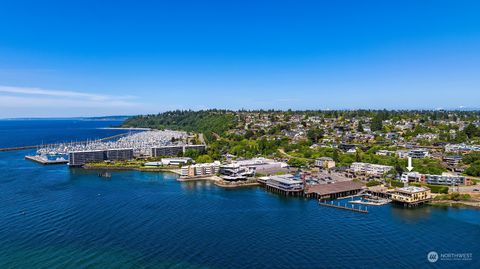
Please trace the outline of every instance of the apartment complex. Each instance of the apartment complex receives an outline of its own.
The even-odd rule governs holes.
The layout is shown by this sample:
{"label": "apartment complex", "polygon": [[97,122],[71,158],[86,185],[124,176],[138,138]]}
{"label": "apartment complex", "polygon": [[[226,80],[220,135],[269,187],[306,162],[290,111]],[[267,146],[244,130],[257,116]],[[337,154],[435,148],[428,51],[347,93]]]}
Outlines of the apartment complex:
{"label": "apartment complex", "polygon": [[181,167],[181,176],[184,177],[190,177],[207,176],[214,175],[218,173],[219,173],[220,166],[220,162],[216,161],[218,162],[210,163],[205,163],[186,166]]}
{"label": "apartment complex", "polygon": [[128,160],[133,158],[133,149],[111,149],[107,150],[99,150],[83,151],[69,152],[68,157],[69,155],[69,161],[68,166],[81,166],[89,162],[98,162],[108,160]]}
{"label": "apartment complex", "polygon": [[351,163],[350,170],[353,172],[357,174],[364,174],[374,176],[381,176],[390,171],[393,170],[393,166],[374,164],[358,162]]}
{"label": "apartment complex", "polygon": [[173,156],[177,156],[184,153],[189,150],[194,150],[203,151],[207,148],[206,147],[205,145],[171,145],[167,146],[153,147],[151,149],[151,155],[152,157]]}
{"label": "apartment complex", "polygon": [[455,175],[448,173],[442,173],[442,175],[421,174],[417,172],[408,172],[402,174],[401,179],[402,183],[417,182],[426,184],[439,185],[470,185],[473,183],[470,179],[460,175]]}

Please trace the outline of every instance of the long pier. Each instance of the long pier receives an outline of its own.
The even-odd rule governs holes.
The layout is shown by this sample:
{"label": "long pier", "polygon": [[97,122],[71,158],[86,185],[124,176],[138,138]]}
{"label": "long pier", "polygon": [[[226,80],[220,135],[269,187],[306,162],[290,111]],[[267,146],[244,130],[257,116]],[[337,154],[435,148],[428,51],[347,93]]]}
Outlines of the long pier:
{"label": "long pier", "polygon": [[[34,149],[44,147],[52,147],[57,146],[65,143],[52,143],[50,144],[35,145],[25,146],[21,146],[4,148],[0,148],[0,152],[3,151],[14,151],[19,150]],[[95,140],[92,141],[94,142],[99,142],[112,139],[123,136],[128,134],[130,133],[122,133],[120,134],[119,134],[103,138]],[[69,144],[83,144],[88,142],[90,141],[78,141],[74,142],[69,142]]]}
{"label": "long pier", "polygon": [[44,158],[40,156],[25,156],[26,161],[27,160],[30,160],[38,163],[46,165],[55,164],[64,164],[68,163],[68,160],[62,159],[50,160],[46,158]]}
{"label": "long pier", "polygon": [[352,205],[352,207],[350,207],[333,204],[333,200],[332,203],[328,203],[319,201],[319,205],[327,207],[329,207],[346,210],[355,212],[364,213],[368,213],[367,207],[364,208],[366,209],[356,208]]}

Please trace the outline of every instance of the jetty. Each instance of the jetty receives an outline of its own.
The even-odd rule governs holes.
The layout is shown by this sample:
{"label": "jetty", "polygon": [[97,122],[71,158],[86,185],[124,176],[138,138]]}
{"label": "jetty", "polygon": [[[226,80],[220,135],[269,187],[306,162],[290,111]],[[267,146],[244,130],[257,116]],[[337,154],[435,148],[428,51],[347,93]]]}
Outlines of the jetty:
{"label": "jetty", "polygon": [[63,158],[59,158],[52,160],[49,159],[45,157],[38,155],[34,156],[25,156],[26,161],[27,160],[30,160],[44,165],[61,164],[65,164],[69,161]]}
{"label": "jetty", "polygon": [[350,207],[341,205],[340,203],[336,204],[334,204],[332,200],[330,203],[324,202],[323,203],[320,199],[319,201],[319,205],[322,206],[334,208],[350,211],[362,213],[368,213],[368,209],[365,205],[365,209],[362,209],[360,205],[359,208],[356,208],[352,203],[352,206]]}

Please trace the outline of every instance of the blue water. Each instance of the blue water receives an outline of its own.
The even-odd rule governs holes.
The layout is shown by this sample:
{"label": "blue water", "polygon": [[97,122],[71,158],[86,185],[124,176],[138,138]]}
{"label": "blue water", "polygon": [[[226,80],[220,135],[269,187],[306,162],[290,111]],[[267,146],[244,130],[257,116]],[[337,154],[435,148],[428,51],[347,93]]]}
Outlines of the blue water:
{"label": "blue water", "polygon": [[127,132],[124,130],[102,129],[105,127],[118,126],[122,121],[111,121],[107,120],[103,121],[85,120],[46,120],[0,120],[0,148],[8,147],[21,146],[37,145],[49,143],[77,141],[82,141],[88,139],[96,139]]}
{"label": "blue water", "polygon": [[[28,151],[0,152],[0,268],[275,268],[480,268],[480,210],[428,207],[411,210],[389,206],[369,207],[370,213],[363,214],[318,206],[314,200],[281,197],[258,188],[226,190],[209,183],[179,183],[171,173],[113,172],[110,180],[99,178],[96,171],[69,169],[64,165],[44,166],[22,159]],[[432,250],[442,253],[473,253],[472,261],[442,261],[432,264],[427,261],[427,253]],[[10,139],[1,135],[0,140]],[[92,129],[92,136],[98,131]]]}

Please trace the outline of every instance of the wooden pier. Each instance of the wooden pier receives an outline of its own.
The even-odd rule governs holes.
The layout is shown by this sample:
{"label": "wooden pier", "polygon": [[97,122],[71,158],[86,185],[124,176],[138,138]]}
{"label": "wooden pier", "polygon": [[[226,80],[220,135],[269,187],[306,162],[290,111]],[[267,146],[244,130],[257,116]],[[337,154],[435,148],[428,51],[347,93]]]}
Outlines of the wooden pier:
{"label": "wooden pier", "polygon": [[354,206],[353,204],[352,207],[343,206],[339,204],[333,204],[333,201],[330,202],[332,203],[328,203],[320,201],[319,200],[319,205],[327,207],[330,207],[345,210],[362,213],[368,213],[368,209],[366,206],[365,209],[360,208],[362,207],[356,208]]}

